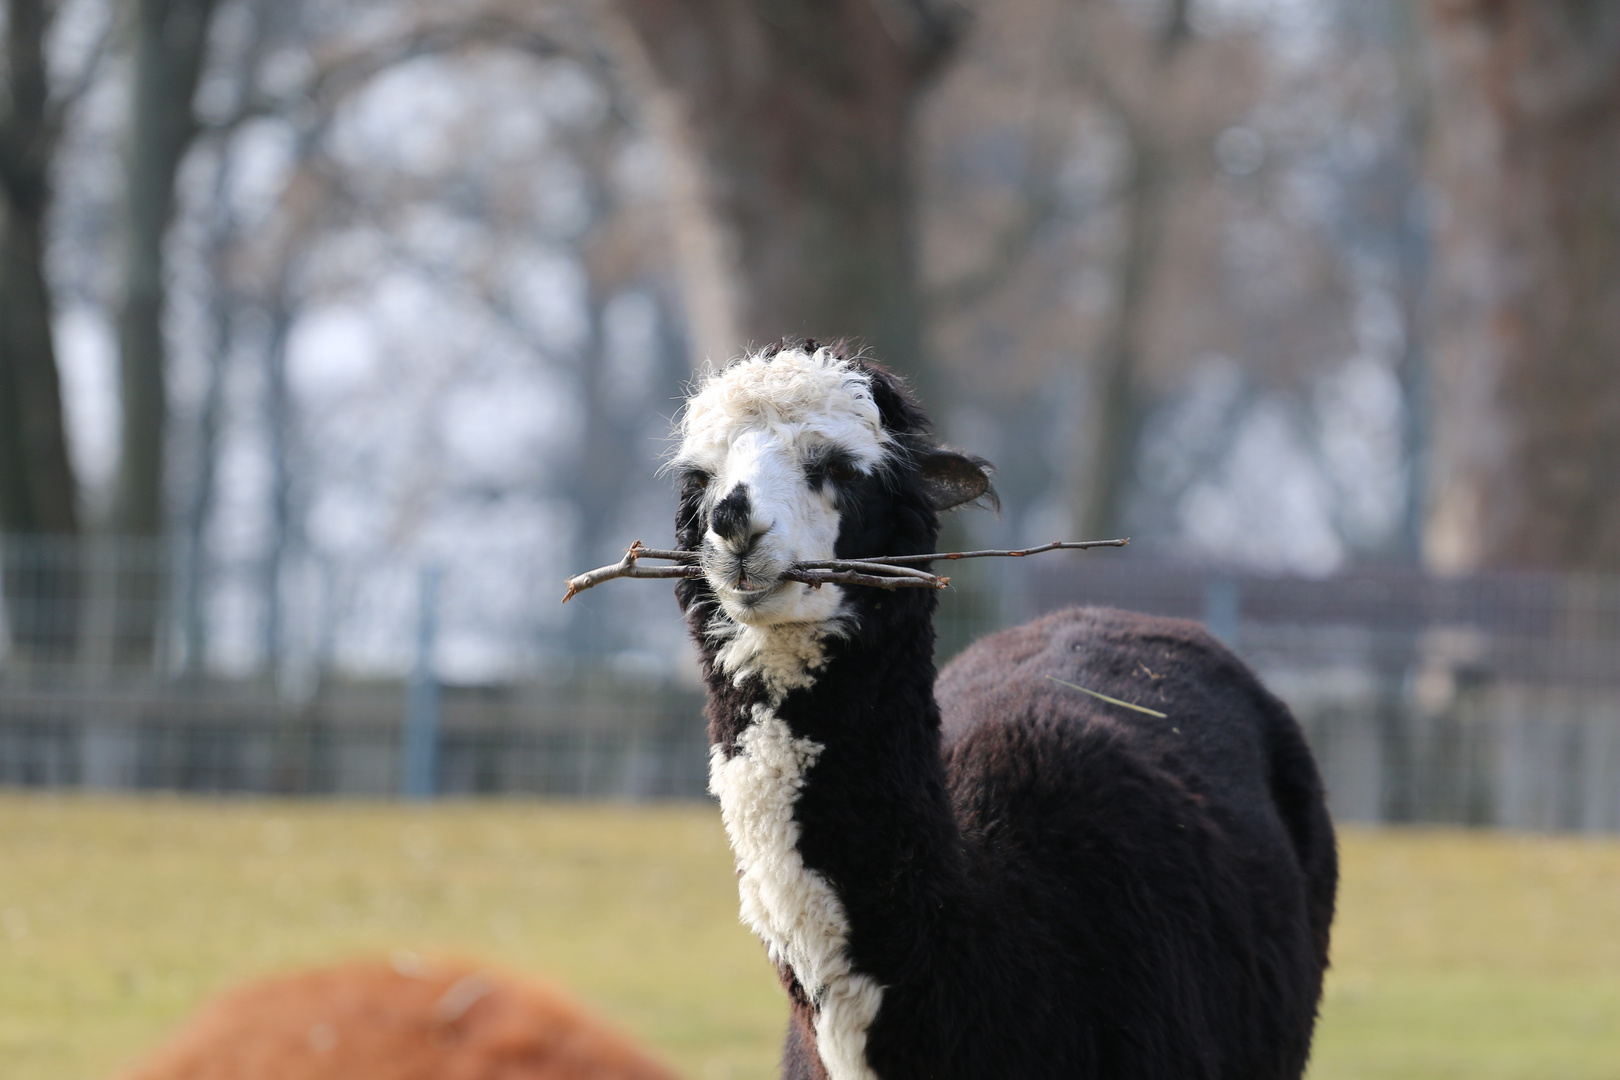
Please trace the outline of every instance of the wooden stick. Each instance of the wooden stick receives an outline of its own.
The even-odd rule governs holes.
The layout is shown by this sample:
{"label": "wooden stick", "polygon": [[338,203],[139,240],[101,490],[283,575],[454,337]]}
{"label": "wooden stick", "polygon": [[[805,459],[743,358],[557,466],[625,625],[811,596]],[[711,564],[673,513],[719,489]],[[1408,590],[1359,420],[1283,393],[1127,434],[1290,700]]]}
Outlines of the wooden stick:
{"label": "wooden stick", "polygon": [[[824,584],[854,584],[883,588],[887,590],[910,587],[945,588],[950,579],[905,567],[839,564],[835,567],[809,564],[796,564],[781,574],[783,578],[806,583],[817,589]],[[618,578],[675,579],[703,576],[701,568],[694,564],[665,567],[647,567],[638,565],[637,558],[649,556],[647,552],[632,548],[620,562],[566,579],[568,588],[563,599],[564,604],[577,593],[606,581]]]}
{"label": "wooden stick", "polygon": [[[695,551],[648,549],[642,548],[639,553],[639,558],[649,558],[667,560],[690,564],[695,564],[699,558],[699,553]],[[635,546],[639,545],[641,541],[637,541]]]}
{"label": "wooden stick", "polygon": [[823,584],[857,584],[881,588],[891,591],[901,588],[946,588],[950,579],[934,575],[904,576],[882,576],[861,572],[855,569],[836,570],[824,569],[800,569],[807,564],[798,564],[781,574],[785,578],[810,584],[814,589]]}
{"label": "wooden stick", "polygon": [[889,576],[915,578],[931,583],[937,580],[936,575],[907,566],[894,565],[875,560],[826,560],[822,561],[806,561],[793,564],[794,569],[805,570],[853,571],[863,574],[877,574]]}
{"label": "wooden stick", "polygon": [[1123,547],[1129,545],[1129,537],[1109,540],[1074,542],[1056,541],[1043,545],[1026,549],[998,550],[991,549],[966,552],[954,552],[904,556],[887,556],[869,561],[890,564],[905,564],[941,560],[954,560],[987,557],[1023,557],[1055,550],[1083,550],[1100,547]]}
{"label": "wooden stick", "polygon": [[[929,561],[990,557],[1023,557],[1055,550],[1083,550],[1098,547],[1123,547],[1129,543],[1128,537],[1113,540],[1073,542],[1057,541],[1031,548],[1002,550],[996,549],[850,560],[819,560],[794,563],[780,576],[818,588],[824,584],[855,584],[892,590],[900,588],[946,588],[950,579],[908,566]],[[619,562],[567,578],[567,590],[563,598],[564,604],[579,592],[614,578],[677,579],[702,576],[698,552],[666,549],[648,549],[639,540],[634,542]],[[680,565],[665,567],[640,566],[639,559],[672,560]]]}
{"label": "wooden stick", "polygon": [[620,562],[568,578],[566,582],[568,587],[562,602],[566,602],[579,592],[606,581],[621,577],[644,578],[682,578],[700,576],[703,571],[695,564],[670,567],[642,567],[636,562],[642,556],[661,557],[647,551],[638,540],[632,544]]}

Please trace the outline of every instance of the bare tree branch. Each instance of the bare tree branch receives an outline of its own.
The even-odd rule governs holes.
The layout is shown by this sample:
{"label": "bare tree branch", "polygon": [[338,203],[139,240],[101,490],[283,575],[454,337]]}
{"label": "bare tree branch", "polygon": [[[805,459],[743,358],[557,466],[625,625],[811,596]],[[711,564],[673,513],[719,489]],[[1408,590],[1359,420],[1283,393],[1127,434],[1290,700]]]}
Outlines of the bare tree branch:
{"label": "bare tree branch", "polygon": [[872,0],[872,6],[886,32],[906,55],[909,63],[918,76],[926,78],[938,71],[962,40],[971,21],[971,13],[963,3],[935,0]]}
{"label": "bare tree branch", "polygon": [[701,575],[701,570],[694,564],[666,567],[642,567],[638,565],[638,558],[644,556],[658,558],[670,553],[653,553],[644,548],[640,541],[635,541],[618,563],[596,569],[567,579],[567,590],[561,602],[566,603],[577,593],[608,580],[622,577],[641,578],[686,578]]}
{"label": "bare tree branch", "polygon": [[[793,564],[781,577],[819,587],[824,584],[855,584],[891,590],[901,588],[945,588],[951,579],[915,569],[907,565],[932,561],[990,557],[1021,557],[1057,550],[1083,550],[1099,547],[1123,547],[1129,543],[1128,537],[1110,540],[1073,542],[1058,541],[1025,549],[995,549],[887,557],[877,559],[801,561]],[[666,549],[647,549],[638,539],[619,562],[568,578],[564,604],[579,592],[609,580],[623,577],[636,578],[675,579],[702,576],[698,552]],[[681,564],[673,567],[642,567],[638,561],[644,558],[667,560]]]}
{"label": "bare tree branch", "polygon": [[901,564],[940,560],[952,560],[988,557],[1022,557],[1057,550],[1084,550],[1101,547],[1123,547],[1129,544],[1129,538],[1117,538],[1108,540],[1088,541],[1055,541],[1044,545],[1023,549],[986,549],[967,552],[936,553],[921,555],[884,557],[870,561],[890,564]]}
{"label": "bare tree branch", "polygon": [[[420,57],[449,53],[479,45],[501,45],[544,59],[566,55],[600,66],[600,58],[523,22],[491,15],[480,15],[419,26],[390,40],[331,57],[322,62],[309,82],[296,91],[296,97],[323,104],[325,114],[337,103],[388,69]],[[225,134],[256,118],[287,115],[291,110],[286,96],[260,94],[247,97],[235,111],[205,126],[209,135]]]}
{"label": "bare tree branch", "polygon": [[1191,39],[1193,32],[1191,17],[1192,0],[1170,0],[1159,36],[1159,47],[1162,55],[1169,56]]}
{"label": "bare tree branch", "polygon": [[[806,564],[796,564],[795,568],[790,568],[781,575],[784,579],[806,583],[817,589],[824,584],[857,584],[892,590],[902,588],[946,588],[951,580],[943,576],[925,575],[914,577],[889,576],[875,573],[864,573],[857,569],[835,570],[821,570],[804,568]],[[873,565],[872,570],[879,569]]]}
{"label": "bare tree branch", "polygon": [[1077,222],[1098,209],[1106,209],[1117,195],[1110,191],[1101,201],[1067,209],[1058,177],[1068,150],[1073,122],[1073,111],[1059,94],[1042,95],[1029,125],[1031,130],[1029,158],[1017,211],[990,242],[982,260],[953,280],[939,283],[925,290],[920,300],[926,311],[935,316],[952,314],[977,305],[1004,288],[1052,224],[1067,212]]}

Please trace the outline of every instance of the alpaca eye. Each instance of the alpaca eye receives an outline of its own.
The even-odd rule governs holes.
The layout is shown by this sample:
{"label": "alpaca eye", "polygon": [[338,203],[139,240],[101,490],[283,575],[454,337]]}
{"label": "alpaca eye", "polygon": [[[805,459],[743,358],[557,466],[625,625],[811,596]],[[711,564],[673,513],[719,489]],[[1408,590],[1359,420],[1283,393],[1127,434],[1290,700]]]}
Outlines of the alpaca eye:
{"label": "alpaca eye", "polygon": [[856,479],[860,474],[858,469],[852,463],[839,461],[831,463],[827,466],[826,474],[833,480],[840,483],[848,483]]}
{"label": "alpaca eye", "polygon": [[706,489],[712,478],[709,474],[699,471],[694,471],[686,474],[683,479],[682,486],[684,493],[692,494]]}

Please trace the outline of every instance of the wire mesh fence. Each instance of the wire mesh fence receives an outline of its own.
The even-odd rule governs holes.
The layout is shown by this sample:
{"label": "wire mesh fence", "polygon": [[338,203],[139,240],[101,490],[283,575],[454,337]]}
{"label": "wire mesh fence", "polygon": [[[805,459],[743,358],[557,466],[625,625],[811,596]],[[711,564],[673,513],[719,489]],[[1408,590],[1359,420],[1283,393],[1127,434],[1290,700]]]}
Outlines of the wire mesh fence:
{"label": "wire mesh fence", "polygon": [[143,673],[164,667],[174,608],[168,550],[159,541],[137,538],[0,536],[0,585],[6,683],[44,685],[107,683],[133,672]]}
{"label": "wire mesh fence", "polygon": [[[329,690],[310,703],[292,707],[261,687],[166,685],[138,694],[19,693],[0,689],[0,783],[23,786],[164,790],[189,792],[377,796],[407,792],[407,759],[402,685],[380,683]],[[445,691],[430,769],[432,794],[524,794],[559,797],[694,798],[704,793],[708,753],[700,719],[701,697],[690,691],[636,689],[590,694],[578,686],[553,686],[495,703],[478,700],[484,692]]]}
{"label": "wire mesh fence", "polygon": [[[195,641],[208,633],[165,551],[147,542],[0,541],[0,784],[341,795],[516,793],[564,797],[697,798],[704,796],[707,760],[699,691],[683,654],[649,668],[582,647],[569,666],[512,671],[496,681],[449,685],[432,669],[432,633],[418,643],[417,668],[360,672],[329,665],[295,686],[265,670],[228,674],[199,663]],[[1450,823],[1518,828],[1620,831],[1620,580],[1552,574],[1498,574],[1445,580],[1402,568],[1356,568],[1322,580],[1266,576],[1116,553],[960,565],[940,604],[941,660],[984,632],[1072,603],[1102,604],[1200,620],[1248,660],[1296,713],[1314,746],[1339,820]],[[451,576],[439,604],[455,601]],[[598,629],[580,641],[612,640]],[[556,604],[548,588],[533,603]],[[662,619],[679,622],[672,601]]]}
{"label": "wire mesh fence", "polygon": [[1289,704],[1306,730],[1328,784],[1333,811],[1340,820],[1491,825],[1513,828],[1620,831],[1620,580],[1545,573],[1503,573],[1444,579],[1401,567],[1360,567],[1321,580],[1263,576],[1142,559],[1120,559],[1105,566],[1096,562],[1031,568],[1030,594],[1043,610],[1081,601],[1201,620],[1254,666],[1268,686]]}

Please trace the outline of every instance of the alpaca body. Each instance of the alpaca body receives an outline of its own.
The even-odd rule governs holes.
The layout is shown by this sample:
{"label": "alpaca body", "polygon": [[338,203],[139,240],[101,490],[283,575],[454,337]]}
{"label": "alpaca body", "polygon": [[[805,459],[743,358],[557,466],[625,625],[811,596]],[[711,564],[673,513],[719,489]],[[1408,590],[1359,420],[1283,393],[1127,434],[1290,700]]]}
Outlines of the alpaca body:
{"label": "alpaca body", "polygon": [[[1016,960],[998,962],[989,1025],[1023,1032],[1024,1060],[978,1058],[932,1075],[1203,1077],[1297,1077],[1304,1072],[1327,953],[1336,879],[1334,840],[1315,766],[1293,717],[1234,656],[1195,624],[1102,609],[1069,609],[978,642],[940,676],[945,766],[955,815],[976,878],[995,905],[977,952]],[[1053,681],[1049,676],[1165,713],[1162,719],[1099,701]],[[1020,978],[1049,991],[1049,998],[1020,990]],[[898,1044],[915,1037],[896,1030]]]}
{"label": "alpaca body", "polygon": [[[1060,613],[976,644],[934,682],[931,590],[809,589],[777,578],[792,559],[914,554],[934,550],[939,510],[984,493],[980,463],[925,442],[922,416],[891,377],[874,366],[809,349],[753,358],[717,376],[690,404],[678,466],[685,473],[678,543],[699,553],[706,575],[677,586],[708,680],[712,783],[738,863],[742,917],[764,940],[793,1001],[783,1075],[850,1080],[969,1077],[1289,1078],[1302,1074],[1320,989],[1336,873],[1332,837],[1315,768],[1291,717],[1228,652],[1192,624],[1090,609]],[[1163,720],[1105,703],[1053,682],[1049,675],[1167,713]]]}

